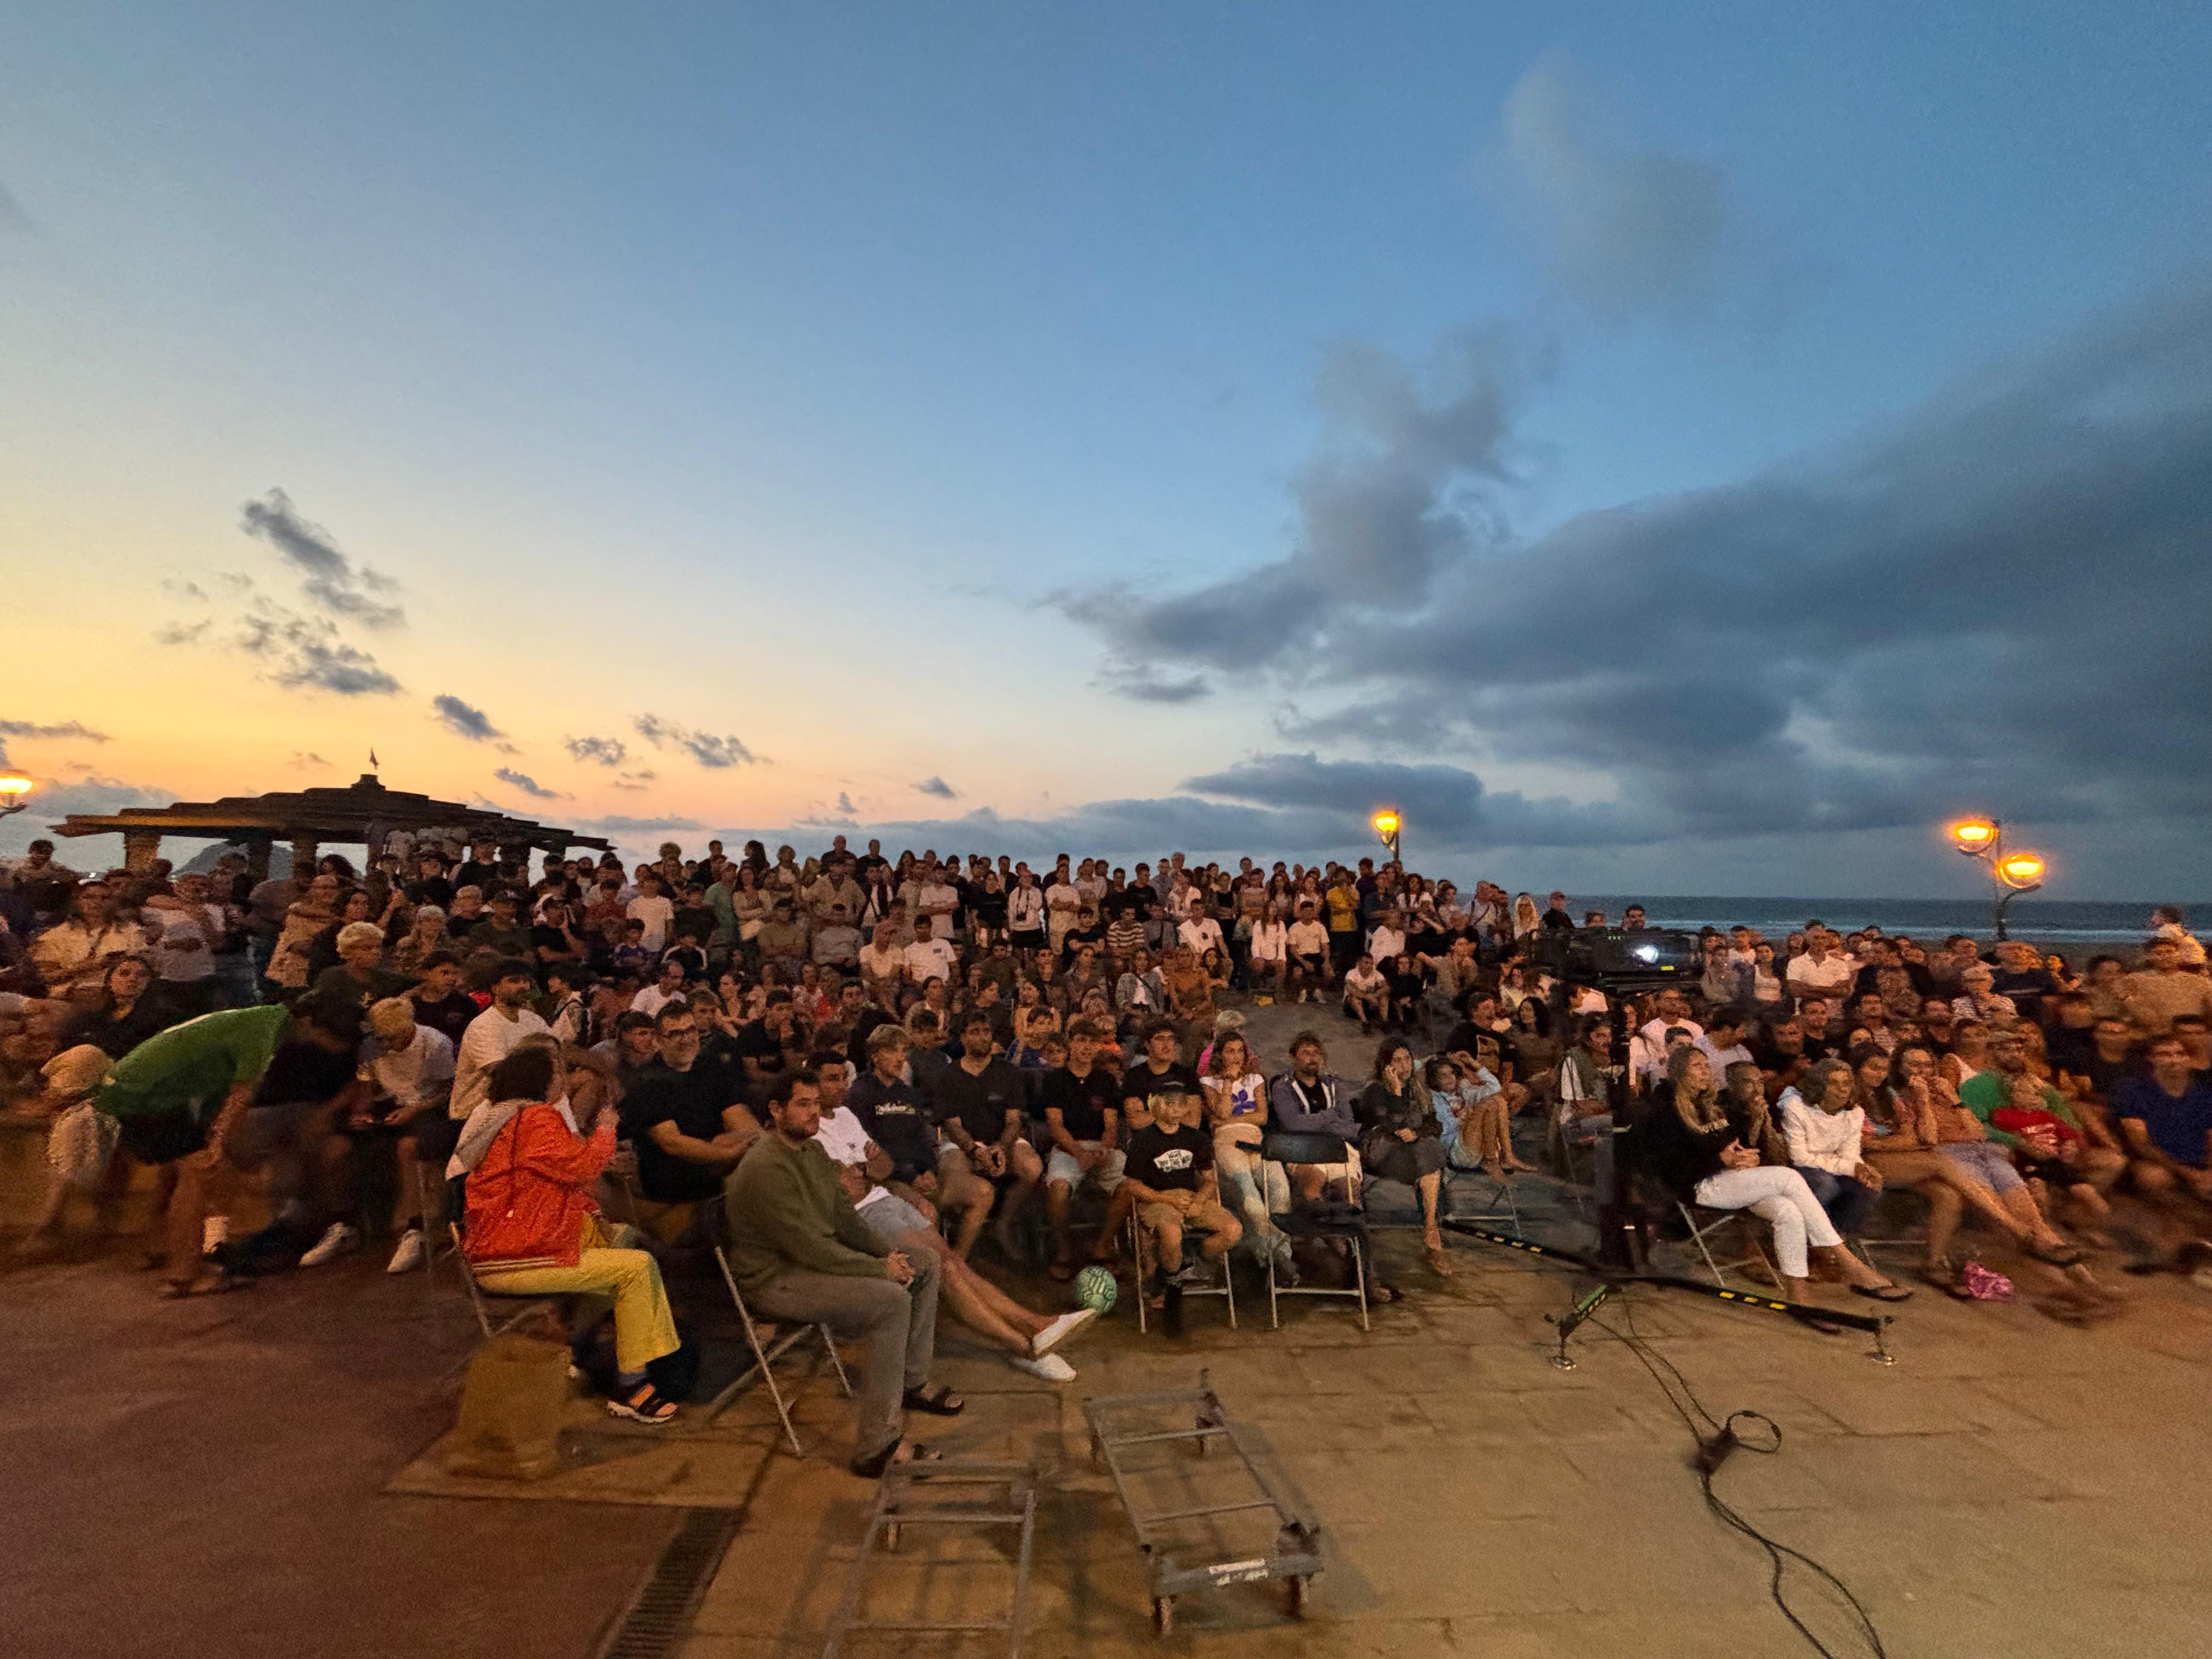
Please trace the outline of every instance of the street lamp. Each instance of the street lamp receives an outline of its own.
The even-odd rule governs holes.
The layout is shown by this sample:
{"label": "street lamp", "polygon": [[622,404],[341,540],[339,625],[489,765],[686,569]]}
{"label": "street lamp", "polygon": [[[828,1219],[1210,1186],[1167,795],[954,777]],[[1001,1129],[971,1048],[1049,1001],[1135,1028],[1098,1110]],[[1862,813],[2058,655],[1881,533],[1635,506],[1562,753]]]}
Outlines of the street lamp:
{"label": "street lamp", "polygon": [[2003,827],[2000,820],[1969,817],[1951,825],[1948,832],[1956,848],[1966,857],[1986,859],[1993,889],[1993,910],[1996,938],[2001,942],[2008,939],[2006,913],[2009,903],[2017,895],[2039,890],[2046,869],[2045,859],[2026,848],[2007,853],[2003,850]]}
{"label": "street lamp", "polygon": [[1401,817],[1395,807],[1385,807],[1376,810],[1370,820],[1373,829],[1389,852],[1392,860],[1402,863],[1401,847]]}
{"label": "street lamp", "polygon": [[0,817],[9,816],[24,810],[28,804],[26,798],[34,787],[33,779],[18,772],[0,770]]}

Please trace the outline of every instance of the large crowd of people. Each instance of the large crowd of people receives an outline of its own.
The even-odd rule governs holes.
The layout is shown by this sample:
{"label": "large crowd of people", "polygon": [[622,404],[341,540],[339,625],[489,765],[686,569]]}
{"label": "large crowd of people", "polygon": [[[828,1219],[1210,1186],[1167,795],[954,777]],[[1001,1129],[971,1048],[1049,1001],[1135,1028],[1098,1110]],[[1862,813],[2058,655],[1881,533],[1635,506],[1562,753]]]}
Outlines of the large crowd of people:
{"label": "large crowd of people", "polygon": [[[1389,864],[1136,863],[856,851],[664,847],[650,862],[544,857],[426,832],[395,832],[362,869],[343,855],[258,882],[234,854],[203,875],[152,866],[82,877],[40,842],[0,876],[0,1110],[51,1132],[52,1192],[22,1249],[52,1251],[81,1200],[106,1225],[145,1168],[164,1219],[149,1260],[169,1297],[223,1293],[256,1273],[325,1264],[388,1232],[392,1272],[415,1267],[452,1229],[487,1289],[595,1295],[613,1310],[609,1410],[649,1425],[677,1414],[654,1368],[678,1349],[684,1253],[717,1242],[757,1314],[826,1326],[862,1352],[853,1464],[866,1473],[898,1453],[903,1411],[957,1412],[963,1402],[929,1378],[938,1309],[1042,1379],[1074,1375],[1060,1350],[1091,1314],[1032,1310],[971,1260],[1066,1282],[1090,1265],[1127,1274],[1132,1237],[1157,1270],[1133,1292],[1159,1306],[1243,1261],[1288,1278],[1340,1270],[1277,1224],[1290,1208],[1402,1184],[1433,1274],[1453,1271],[1442,1220],[1455,1174],[1511,1182],[1537,1158],[1590,1188],[1601,1254],[1634,1253],[1653,1225],[1730,1210],[1759,1218],[1784,1292],[1813,1301],[1819,1283],[1883,1302],[1911,1294],[1856,1249],[1885,1192],[1911,1192],[1926,1214],[1923,1280],[1963,1298],[1984,1290],[1958,1242],[1968,1218],[2021,1253],[2064,1315],[2093,1319],[2114,1299],[2092,1258],[2119,1243],[2147,1267],[2212,1257],[2212,977],[2179,912],[2160,908],[2140,952],[2071,963],[2021,941],[1923,940],[1809,922],[1782,939],[1708,927],[1670,981],[1590,969],[1566,945],[1647,925],[1476,882],[1468,891]],[[1262,1054],[1247,1027],[1252,1008],[1307,1005],[1282,1053]],[[1270,1132],[1330,1137],[1325,1162],[1267,1157]],[[1333,1073],[1329,1042],[1378,1038],[1366,1077]],[[249,1177],[268,1224],[231,1236]]]}

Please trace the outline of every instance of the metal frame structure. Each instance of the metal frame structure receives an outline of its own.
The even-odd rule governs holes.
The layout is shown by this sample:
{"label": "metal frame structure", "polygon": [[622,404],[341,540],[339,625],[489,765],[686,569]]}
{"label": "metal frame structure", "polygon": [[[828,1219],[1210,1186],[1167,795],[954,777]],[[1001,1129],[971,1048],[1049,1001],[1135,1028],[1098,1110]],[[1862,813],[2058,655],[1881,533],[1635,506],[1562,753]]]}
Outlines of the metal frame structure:
{"label": "metal frame structure", "polygon": [[[1135,1267],[1136,1296],[1140,1335],[1148,1332],[1146,1255],[1146,1231],[1134,1206],[1128,1214],[1128,1239]],[[1212,1285],[1169,1285],[1166,1293],[1170,1297],[1220,1297],[1225,1298],[1230,1328],[1233,1331],[1238,1328],[1233,1279],[1228,1255],[1218,1258],[1219,1282]],[[1183,1242],[1187,1253],[1197,1241],[1187,1231]],[[1155,1263],[1170,1273],[1181,1270],[1183,1263],[1169,1269],[1164,1263]]]}
{"label": "metal frame structure", "polygon": [[1574,1369],[1566,1349],[1566,1339],[1578,1324],[1607,1299],[1630,1285],[1647,1284],[1689,1291],[1726,1303],[1781,1315],[1803,1324],[1839,1326],[1871,1334],[1875,1343],[1866,1358],[1886,1367],[1897,1363],[1886,1346],[1887,1332],[1893,1321],[1889,1316],[1864,1315],[1841,1309],[1808,1305],[1677,1275],[1616,1272],[1577,1253],[1534,1243],[1448,1218],[1440,1224],[1461,1234],[1531,1255],[1565,1262],[1596,1277],[1601,1284],[1563,1319],[1551,1320],[1559,1331],[1559,1352],[1553,1363],[1563,1370]]}
{"label": "metal frame structure", "polygon": [[[1322,1570],[1322,1524],[1285,1480],[1268,1471],[1246,1432],[1232,1423],[1203,1369],[1195,1389],[1097,1397],[1084,1402],[1092,1458],[1108,1469],[1148,1567],[1155,1632],[1163,1637],[1172,1632],[1175,1599],[1184,1593],[1268,1579],[1287,1579],[1291,1616],[1304,1617],[1311,1578]],[[1122,1457],[1138,1446],[1188,1443],[1201,1459],[1215,1446],[1225,1446],[1232,1455],[1229,1467],[1248,1478],[1260,1497],[1186,1509],[1148,1512],[1139,1508]],[[1186,1563],[1176,1558],[1159,1529],[1172,1523],[1265,1510],[1275,1515],[1278,1532],[1267,1552],[1217,1561]],[[1192,1427],[1160,1428],[1159,1419],[1189,1412]]]}
{"label": "metal frame structure", "polygon": [[[1011,1462],[920,1460],[893,1462],[883,1475],[866,1533],[848,1576],[844,1593],[830,1628],[823,1659],[836,1659],[850,1634],[896,1632],[972,1636],[1003,1633],[1008,1638],[1008,1659],[1019,1659],[1035,1531],[1036,1473],[1031,1465]],[[1007,1617],[1001,1620],[945,1621],[860,1619],[858,1614],[867,1577],[878,1553],[896,1553],[903,1528],[1018,1528],[1012,1596]],[[928,1504],[928,1488],[1003,1487],[1007,1494],[1004,1504],[982,1507]]]}

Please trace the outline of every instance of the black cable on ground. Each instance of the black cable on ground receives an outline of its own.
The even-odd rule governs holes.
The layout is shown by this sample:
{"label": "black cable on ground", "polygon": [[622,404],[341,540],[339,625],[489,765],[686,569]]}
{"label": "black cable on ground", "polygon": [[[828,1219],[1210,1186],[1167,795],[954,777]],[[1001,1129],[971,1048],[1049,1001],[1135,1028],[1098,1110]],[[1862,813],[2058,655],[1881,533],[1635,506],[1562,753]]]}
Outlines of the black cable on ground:
{"label": "black cable on ground", "polygon": [[[1649,1372],[1699,1446],[1696,1466],[1705,1502],[1717,1518],[1761,1547],[1771,1564],[1770,1595],[1784,1617],[1823,1659],[1838,1658],[1791,1607],[1783,1589],[1786,1562],[1793,1559],[1809,1568],[1841,1595],[1856,1616],[1868,1646],[1877,1659],[1887,1659],[1887,1653],[1870,1614],[1845,1583],[1819,1561],[1767,1535],[1724,1501],[1714,1490],[1714,1477],[1728,1456],[1736,1450],[1771,1455],[1779,1451],[1783,1436],[1778,1425],[1762,1413],[1748,1409],[1735,1411],[1725,1420],[1717,1419],[1703,1406],[1678,1366],[1635,1332],[1633,1306],[1624,1298],[1622,1304],[1628,1328],[1625,1333],[1593,1313],[1588,1320],[1627,1347]],[[1756,1438],[1747,1439],[1737,1433],[1738,1423],[1764,1430]]]}

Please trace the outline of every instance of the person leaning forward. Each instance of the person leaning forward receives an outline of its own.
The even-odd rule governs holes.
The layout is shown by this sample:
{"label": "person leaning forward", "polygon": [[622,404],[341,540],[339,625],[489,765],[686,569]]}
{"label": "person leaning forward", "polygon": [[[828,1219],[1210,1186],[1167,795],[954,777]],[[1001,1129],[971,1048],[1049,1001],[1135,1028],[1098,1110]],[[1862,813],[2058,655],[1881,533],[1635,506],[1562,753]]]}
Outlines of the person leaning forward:
{"label": "person leaning forward", "polygon": [[834,1164],[814,1140],[821,1121],[820,1092],[812,1070],[783,1073],[770,1081],[767,1103],[773,1127],[746,1152],[726,1182],[724,1211],[732,1274],[752,1310],[789,1323],[826,1325],[834,1335],[863,1342],[851,1470],[864,1478],[876,1479],[893,1460],[902,1437],[902,1406],[942,1415],[957,1414],[965,1403],[947,1389],[930,1386],[940,1271],[934,1256],[912,1257],[888,1245],[860,1218],[839,1184]]}

